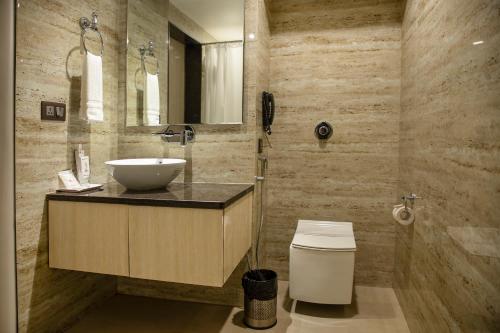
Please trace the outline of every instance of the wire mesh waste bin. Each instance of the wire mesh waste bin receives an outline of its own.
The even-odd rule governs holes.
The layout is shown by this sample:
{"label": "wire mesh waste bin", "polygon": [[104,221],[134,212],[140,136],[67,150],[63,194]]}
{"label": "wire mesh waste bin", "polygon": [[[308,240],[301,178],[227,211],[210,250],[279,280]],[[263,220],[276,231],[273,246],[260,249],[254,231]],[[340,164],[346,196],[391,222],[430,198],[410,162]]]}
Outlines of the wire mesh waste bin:
{"label": "wire mesh waste bin", "polygon": [[252,270],[245,273],[242,278],[242,283],[244,290],[244,321],[247,326],[258,329],[263,329],[271,327],[275,325],[277,321],[276,315],[277,303],[277,292],[278,288],[277,283],[277,274],[271,270],[260,269],[258,270]]}

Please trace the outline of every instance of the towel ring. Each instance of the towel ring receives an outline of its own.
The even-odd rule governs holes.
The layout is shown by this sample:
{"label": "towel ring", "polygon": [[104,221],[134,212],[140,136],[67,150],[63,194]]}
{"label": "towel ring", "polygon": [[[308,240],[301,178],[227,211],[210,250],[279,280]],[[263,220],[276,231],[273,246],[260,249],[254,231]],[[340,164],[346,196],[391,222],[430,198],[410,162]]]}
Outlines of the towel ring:
{"label": "towel ring", "polygon": [[143,46],[139,48],[139,51],[141,55],[141,58],[142,68],[145,73],[148,73],[146,66],[146,57],[149,57],[148,56],[152,58],[156,61],[156,69],[155,74],[159,74],[159,62],[154,53],[154,43],[151,41],[148,42],[148,47]]}
{"label": "towel ring", "polygon": [[89,31],[94,31],[98,34],[100,41],[101,46],[100,53],[101,57],[103,55],[104,45],[103,39],[102,35],[98,29],[97,24],[97,13],[93,11],[92,16],[92,20],[89,20],[89,19],[85,17],[81,17],[79,21],[79,22],[81,29],[81,38],[84,49],[87,54],[89,52],[86,45],[86,33]]}

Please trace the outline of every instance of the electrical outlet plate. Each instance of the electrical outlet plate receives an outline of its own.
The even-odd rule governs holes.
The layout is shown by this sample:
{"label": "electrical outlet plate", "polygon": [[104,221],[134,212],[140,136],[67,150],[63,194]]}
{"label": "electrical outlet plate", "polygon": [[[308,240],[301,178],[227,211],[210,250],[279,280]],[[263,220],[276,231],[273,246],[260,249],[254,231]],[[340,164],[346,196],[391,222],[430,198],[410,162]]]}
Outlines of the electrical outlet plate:
{"label": "electrical outlet plate", "polygon": [[62,103],[43,101],[41,103],[41,119],[44,120],[61,121],[65,121],[66,119],[66,104]]}

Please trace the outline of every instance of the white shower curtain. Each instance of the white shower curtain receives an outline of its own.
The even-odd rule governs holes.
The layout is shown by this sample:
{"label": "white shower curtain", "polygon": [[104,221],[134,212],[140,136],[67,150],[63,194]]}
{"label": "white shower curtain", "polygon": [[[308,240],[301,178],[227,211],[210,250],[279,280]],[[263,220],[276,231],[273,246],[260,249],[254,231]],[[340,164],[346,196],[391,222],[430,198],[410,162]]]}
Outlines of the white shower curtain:
{"label": "white shower curtain", "polygon": [[241,42],[221,43],[206,45],[203,46],[203,67],[202,90],[202,110],[201,119],[202,123],[242,123],[242,117],[243,77],[243,46]]}

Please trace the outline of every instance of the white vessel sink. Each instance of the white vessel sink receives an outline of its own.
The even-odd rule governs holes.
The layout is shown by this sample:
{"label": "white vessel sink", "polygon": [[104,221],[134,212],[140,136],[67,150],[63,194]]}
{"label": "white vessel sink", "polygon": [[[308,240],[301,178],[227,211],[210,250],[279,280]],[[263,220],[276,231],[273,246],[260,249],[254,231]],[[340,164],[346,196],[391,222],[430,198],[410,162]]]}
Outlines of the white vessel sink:
{"label": "white vessel sink", "polygon": [[109,161],[105,162],[110,173],[113,178],[128,189],[133,190],[148,190],[164,188],[179,175],[187,161],[180,159],[162,158],[158,159],[152,158],[145,159],[126,159]]}

